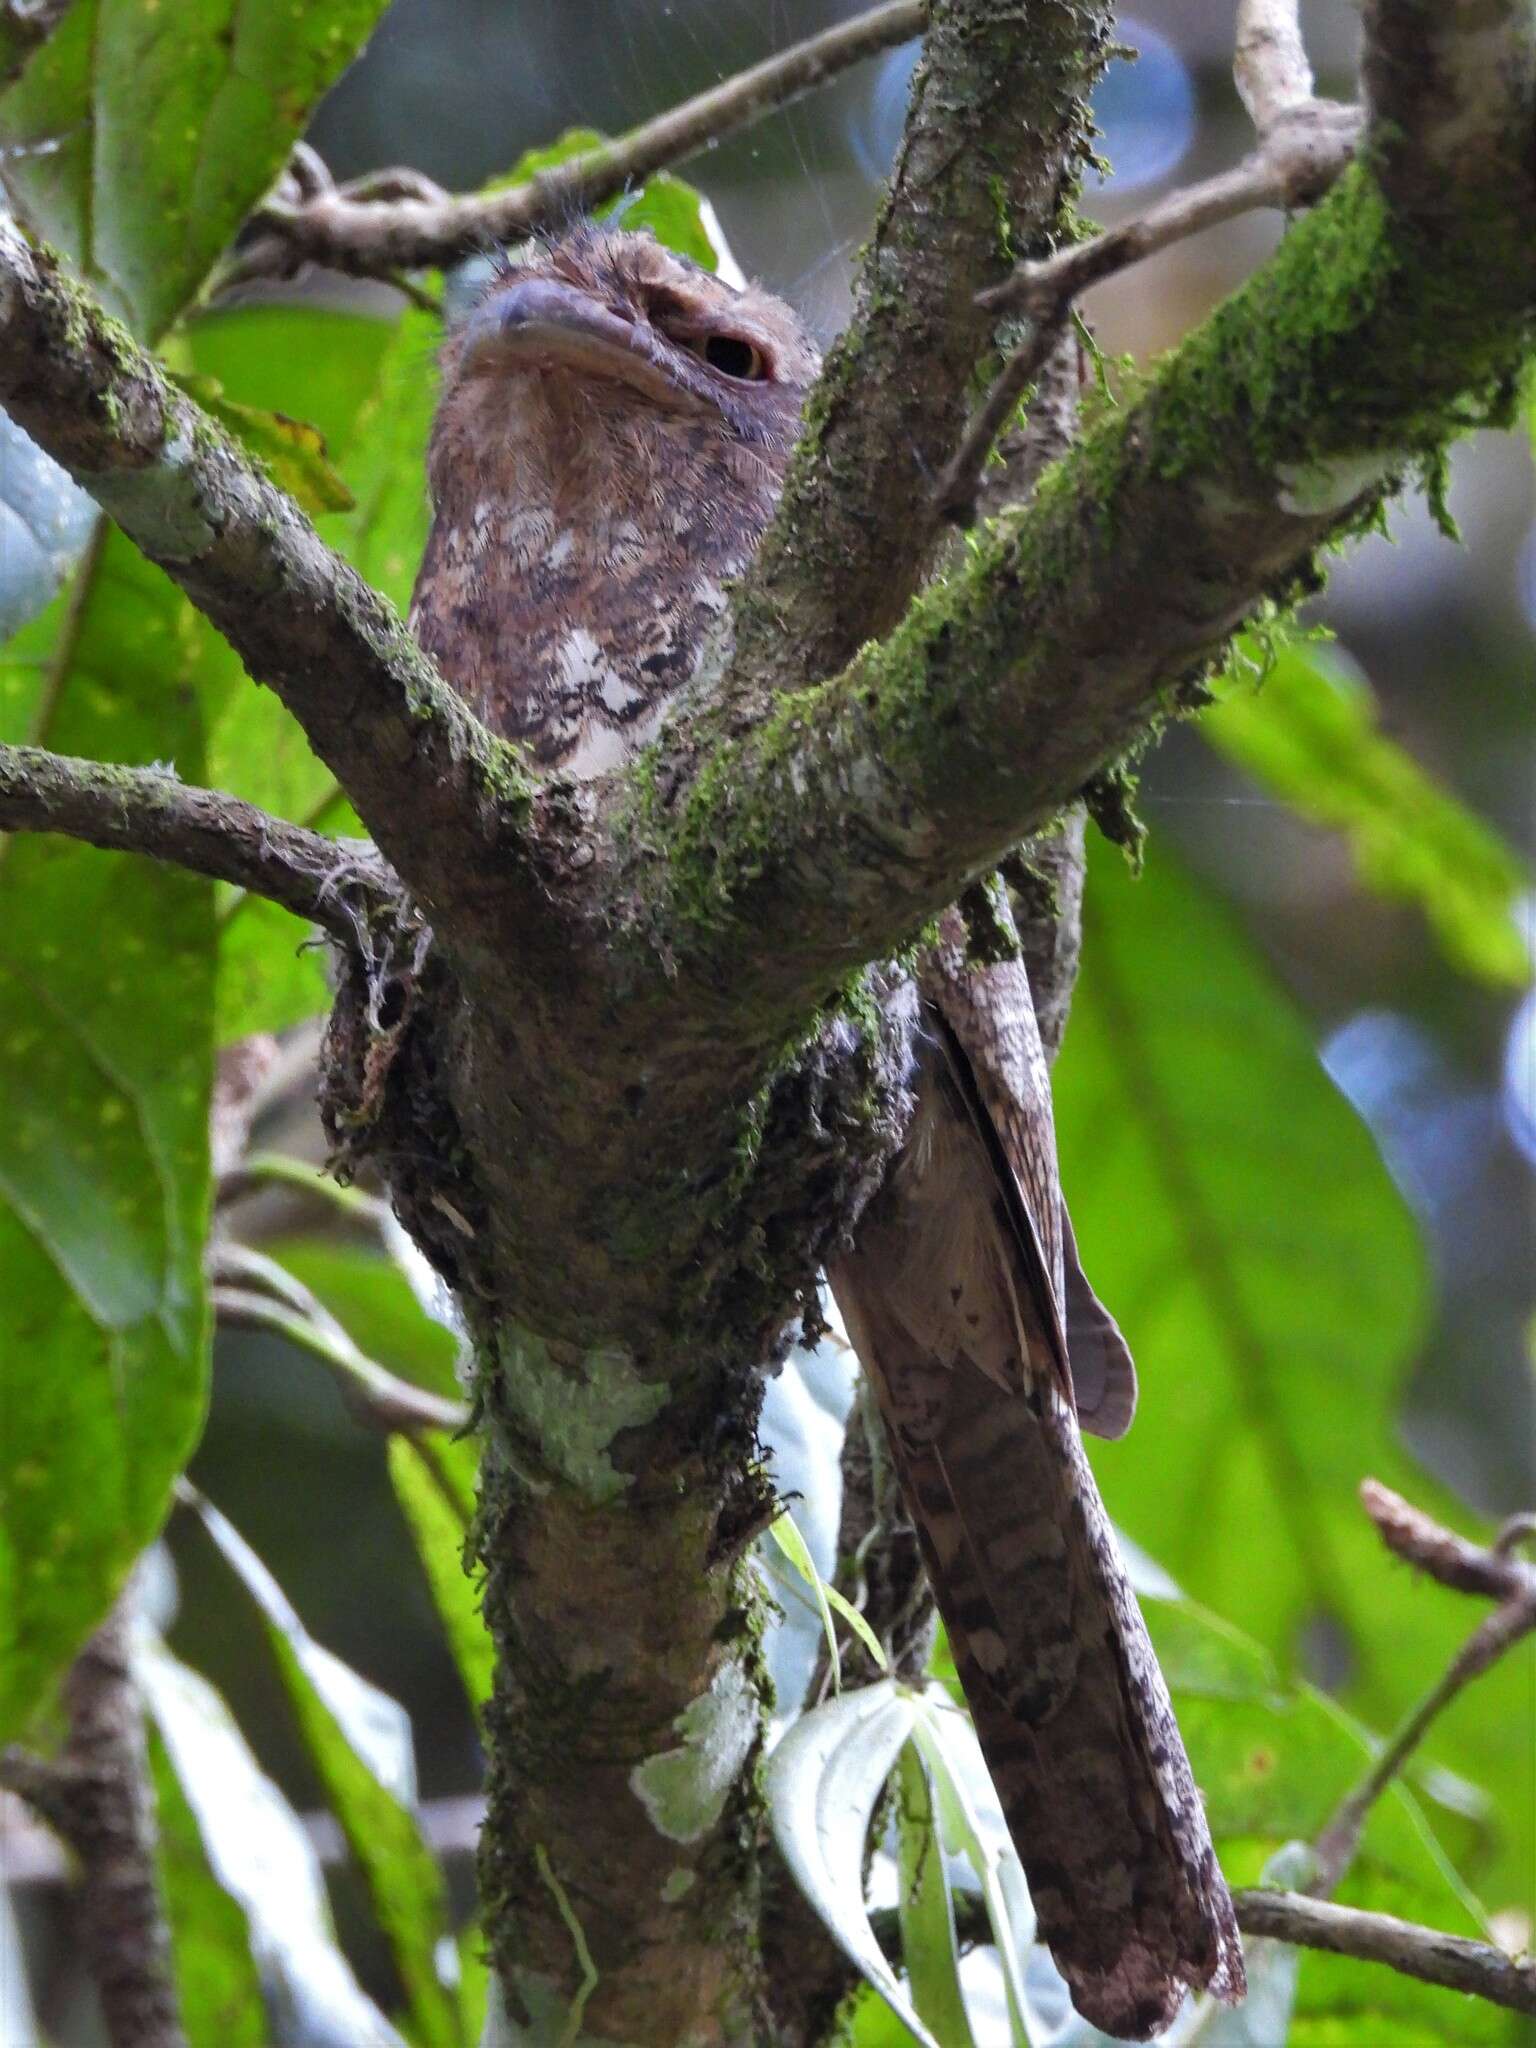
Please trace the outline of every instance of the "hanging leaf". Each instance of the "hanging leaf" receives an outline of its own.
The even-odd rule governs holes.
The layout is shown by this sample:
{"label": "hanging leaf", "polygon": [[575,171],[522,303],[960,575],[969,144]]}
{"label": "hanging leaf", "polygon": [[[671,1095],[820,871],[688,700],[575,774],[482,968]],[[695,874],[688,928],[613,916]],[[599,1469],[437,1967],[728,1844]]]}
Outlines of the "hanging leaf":
{"label": "hanging leaf", "polygon": [[880,1668],[888,1668],[886,1652],[864,1617],[837,1588],[823,1579],[793,1518],[786,1509],[770,1524],[767,1534],[811,1592],[822,1621],[835,1690],[841,1691],[841,1662],[833,1614],[835,1608]]}
{"label": "hanging leaf", "polygon": [[413,2034],[425,2048],[467,2048],[462,2039],[456,1989],[439,1976],[438,1959],[449,1931],[442,1875],[414,1814],[415,1780],[408,1719],[397,1705],[310,1638],[273,1576],[227,1520],[205,1501],[189,1496],[205,1528],[260,1610],[283,1683],[310,1758],[365,1881],[379,1925],[389,1943],[404,1987]]}
{"label": "hanging leaf", "polygon": [[134,1642],[134,1672],[179,1791],[195,1822],[202,1855],[179,1821],[179,1803],[172,1809],[174,1858],[185,1858],[170,1895],[178,1963],[183,1941],[233,1931],[206,1892],[214,1884],[238,1907],[272,2023],[270,2038],[308,2042],[346,2042],[349,2048],[406,2048],[400,2036],[362,1992],[335,1940],[318,1860],[301,1821],[257,1764],[224,1702],[206,1681],[175,1659],[147,1629]]}
{"label": "hanging leaf", "polygon": [[178,1777],[163,1736],[151,1726],[148,1747],[155,1801],[156,1877],[172,1939],[172,1958],[178,2006],[190,2048],[266,2048],[268,2023],[246,1915],[238,1900],[219,1883],[208,1857],[197,1816]]}
{"label": "hanging leaf", "polygon": [[914,1722],[916,1700],[889,1679],[842,1695],[802,1716],[779,1742],[766,1767],[765,1790],[775,1841],[795,1880],[837,1944],[923,2048],[942,2048],[918,2017],[876,1941],[865,1904],[863,1876],[865,1845],[876,1803]]}
{"label": "hanging leaf", "polygon": [[902,1939],[902,1959],[916,2011],[945,2048],[975,2048],[961,1987],[954,1911],[932,1794],[920,1752],[910,1740],[902,1750],[897,1766],[898,1915]]}
{"label": "hanging leaf", "polygon": [[474,1513],[478,1447],[468,1439],[453,1440],[436,1431],[421,1437],[392,1436],[388,1452],[391,1480],[420,1558],[471,1708],[478,1717],[491,1696],[494,1667],[493,1645],[481,1611],[479,1591],[468,1571],[466,1549]]}
{"label": "hanging leaf", "polygon": [[190,0],[165,8],[132,0],[74,0],[57,29],[0,99],[5,179],[18,215],[33,233],[63,251],[96,293],[142,339],[154,339],[188,305],[250,211],[274,182],[321,96],[360,51],[383,10],[384,0],[246,0],[233,12],[220,0]]}
{"label": "hanging leaf", "polygon": [[966,1859],[981,1889],[1004,1977],[1012,2048],[1031,2048],[1024,1969],[1035,1932],[1035,1919],[1024,1876],[969,1717],[955,1708],[941,1687],[931,1687],[918,1703],[912,1736],[930,1778],[943,1848]]}
{"label": "hanging leaf", "polygon": [[[1519,921],[1519,905],[1532,880],[1522,861],[1496,833],[1381,730],[1370,687],[1322,646],[1292,640],[1265,657],[1249,642],[1238,676],[1199,722],[1206,740],[1306,818],[1346,835],[1362,884],[1380,894],[1418,904],[1450,960],[1464,972],[1496,986],[1524,987],[1531,976],[1531,955]],[[1263,670],[1259,688],[1249,680],[1256,665]]]}

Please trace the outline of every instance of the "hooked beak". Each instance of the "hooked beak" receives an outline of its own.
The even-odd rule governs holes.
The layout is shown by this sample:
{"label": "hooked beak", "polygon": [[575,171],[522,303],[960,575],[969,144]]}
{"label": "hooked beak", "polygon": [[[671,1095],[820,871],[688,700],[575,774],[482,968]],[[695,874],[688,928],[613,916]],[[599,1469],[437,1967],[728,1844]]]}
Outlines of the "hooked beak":
{"label": "hooked beak", "polygon": [[462,368],[470,374],[493,375],[516,367],[574,371],[623,381],[660,404],[691,410],[706,409],[703,397],[680,380],[652,329],[609,309],[575,286],[547,278],[522,278],[493,292],[470,313],[463,331]]}

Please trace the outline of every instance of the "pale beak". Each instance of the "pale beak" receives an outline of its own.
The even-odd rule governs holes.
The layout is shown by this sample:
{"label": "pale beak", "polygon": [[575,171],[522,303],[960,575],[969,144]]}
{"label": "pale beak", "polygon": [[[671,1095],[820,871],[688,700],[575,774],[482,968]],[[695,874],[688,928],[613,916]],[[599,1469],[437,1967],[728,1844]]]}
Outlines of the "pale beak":
{"label": "pale beak", "polygon": [[491,376],[515,368],[571,371],[623,381],[660,404],[691,410],[705,410],[707,401],[681,381],[653,329],[611,310],[576,286],[551,279],[522,277],[492,292],[470,313],[463,329],[462,371]]}

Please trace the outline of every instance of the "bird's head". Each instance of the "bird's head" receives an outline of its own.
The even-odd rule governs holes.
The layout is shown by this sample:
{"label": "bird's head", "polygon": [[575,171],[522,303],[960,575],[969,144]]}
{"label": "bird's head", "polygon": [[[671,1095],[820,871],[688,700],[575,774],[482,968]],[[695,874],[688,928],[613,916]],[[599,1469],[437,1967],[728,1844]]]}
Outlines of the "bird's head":
{"label": "bird's head", "polygon": [[779,485],[798,427],[801,404],[820,364],[815,344],[790,307],[757,287],[734,288],[645,234],[585,225],[508,259],[444,346],[440,405],[430,453],[430,476],[436,501],[471,488],[477,498],[573,505],[573,497],[663,505],[702,465],[738,479],[754,495]]}

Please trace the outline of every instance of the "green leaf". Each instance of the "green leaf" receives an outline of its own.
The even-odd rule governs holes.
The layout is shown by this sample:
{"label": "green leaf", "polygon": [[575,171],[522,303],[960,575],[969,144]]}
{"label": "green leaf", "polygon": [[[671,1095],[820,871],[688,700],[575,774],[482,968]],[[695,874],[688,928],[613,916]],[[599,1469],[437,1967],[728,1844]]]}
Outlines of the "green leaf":
{"label": "green leaf", "polygon": [[[212,1062],[213,918],[210,886],[171,867],[49,836],[15,835],[0,852],[0,1073],[0,1355],[5,1361],[5,1426],[0,1432],[0,1739],[18,1729],[110,1603],[133,1560],[163,1522],[173,1481],[199,1434],[206,1400],[208,1346],[201,1259],[208,1194],[207,1125]],[[204,744],[199,702],[182,687],[181,606],[170,586],[115,534],[105,534],[82,572],[110,598],[100,607],[61,606],[48,616],[67,657],[45,665],[11,647],[4,658],[8,728],[61,751],[110,761],[164,761],[200,780]]]}
{"label": "green leaf", "polygon": [[844,1953],[923,2048],[942,2048],[920,2019],[875,1940],[864,1898],[865,1843],[876,1804],[912,1726],[917,1706],[914,1697],[888,1679],[835,1697],[800,1717],[783,1737],[767,1763],[764,1782],[770,1821],[779,1850],[804,1895]]}
{"label": "green leaf", "polygon": [[246,216],[275,180],[319,99],[363,46],[383,9],[384,0],[245,0],[232,10],[228,0],[75,0],[55,33],[0,99],[0,136],[7,149],[6,182],[19,215],[32,231],[61,249],[102,298],[141,338],[154,339],[190,303]]}
{"label": "green leaf", "polygon": [[1465,973],[1498,986],[1523,987],[1530,978],[1530,954],[1516,914],[1531,880],[1520,858],[1502,839],[1380,730],[1371,689],[1315,643],[1284,643],[1267,659],[1249,642],[1242,667],[1264,669],[1258,689],[1241,680],[1201,716],[1200,730],[1211,744],[1308,819],[1346,835],[1362,884],[1381,895],[1418,903],[1449,959]]}
{"label": "green leaf", "polygon": [[841,1660],[832,1610],[842,1616],[879,1668],[887,1669],[887,1654],[862,1613],[834,1586],[824,1580],[801,1533],[787,1509],[770,1524],[766,1532],[810,1590],[821,1618],[829,1657],[834,1691],[841,1691]]}
{"label": "green leaf", "polygon": [[392,1482],[420,1558],[471,1708],[478,1717],[491,1695],[494,1666],[493,1645],[482,1614],[478,1589],[467,1568],[466,1546],[475,1508],[475,1481],[478,1464],[478,1447],[468,1439],[454,1440],[436,1432],[423,1437],[392,1436],[387,1449]]}
{"label": "green leaf", "polygon": [[149,1751],[156,1810],[156,1875],[172,1937],[172,1957],[178,2001],[189,2048],[266,2048],[268,2028],[246,1917],[237,1901],[220,1885],[209,1862],[198,1823],[158,1731],[150,1727]]}
{"label": "green leaf", "polygon": [[[1348,1669],[1344,1699],[1376,1728],[1391,1727],[1443,1668],[1473,1621],[1464,1598],[1409,1575],[1386,1558],[1356,1499],[1360,1478],[1372,1473],[1458,1526],[1467,1520],[1402,1454],[1395,1434],[1399,1385],[1425,1329],[1423,1257],[1412,1225],[1365,1130],[1322,1072],[1305,1025],[1225,912],[1155,843],[1139,885],[1116,854],[1092,863],[1083,973],[1055,1082],[1063,1175],[1087,1271],[1121,1323],[1142,1370],[1139,1415],[1124,1445],[1093,1445],[1092,1457],[1113,1516],[1198,1600],[1239,1625],[1291,1670],[1323,1630]],[[1426,1756],[1496,1788],[1502,1837],[1494,1904],[1531,1868],[1535,1800],[1527,1716],[1530,1658],[1524,1650],[1505,1660],[1435,1723]]]}
{"label": "green leaf", "polygon": [[399,1265],[378,1251],[310,1237],[282,1239],[266,1247],[273,1257],[315,1294],[365,1353],[398,1375],[449,1399],[462,1395],[456,1368],[461,1344],[452,1331],[426,1314]]}
{"label": "green leaf", "polygon": [[269,1571],[223,1516],[203,1501],[196,1506],[205,1527],[261,1612],[282,1681],[309,1756],[364,1879],[380,1927],[389,1944],[403,1984],[413,2033],[424,2048],[464,2048],[456,1993],[438,1975],[438,1949],[448,1932],[446,1894],[441,1872],[413,1811],[414,1787],[405,1719],[399,1709],[311,1638]]}
{"label": "green leaf", "polygon": [[[227,402],[313,420],[354,503],[352,510],[317,517],[317,531],[399,607],[405,605],[426,535],[425,446],[436,391],[430,367],[438,338],[436,322],[413,308],[396,324],[304,308],[262,307],[208,315],[191,324],[185,340],[195,374],[218,382]],[[249,686],[233,653],[220,643],[208,660],[224,674],[224,711],[213,734],[210,769],[216,785],[315,830],[346,836],[361,830],[328,769],[315,755],[300,727],[272,693]],[[230,891],[221,900],[219,1039],[224,1043],[257,1030],[280,1030],[329,1006],[323,950],[304,947],[310,933],[302,921],[247,894]]]}
{"label": "green leaf", "polygon": [[316,426],[286,414],[244,404],[227,397],[219,379],[179,373],[175,381],[210,415],[229,431],[264,466],[271,478],[311,516],[352,510],[355,500],[327,457],[325,439]]}
{"label": "green leaf", "polygon": [[910,1740],[904,1747],[897,1764],[898,1907],[903,1963],[917,2012],[945,2048],[975,2048],[961,1989],[954,1913],[930,1787],[920,1751]]}
{"label": "green leaf", "polygon": [[[261,1770],[222,1698],[207,1681],[174,1658],[146,1627],[137,1631],[133,1652],[134,1675],[145,1700],[157,1742],[177,1786],[171,1813],[173,1856],[187,1856],[190,1867],[172,1880],[173,1939],[180,1964],[184,1937],[225,1934],[232,1943],[243,1942],[259,1966],[263,1993],[284,2023],[283,2039],[346,2042],[349,2048],[404,2048],[399,2035],[361,1990],[335,1939],[319,1862],[300,1818]],[[239,1932],[206,1893],[204,1871],[237,1907],[243,1926]],[[180,1815],[189,1809],[198,1841],[185,1832]],[[176,1925],[178,1902],[197,1918]]]}
{"label": "green leaf", "polygon": [[969,1716],[957,1711],[941,1687],[934,1686],[919,1700],[911,1734],[932,1788],[942,1844],[948,1853],[964,1855],[980,1885],[1004,1978],[1012,2048],[1030,2048],[1029,2007],[1024,1978],[1026,1951],[1035,1934],[1035,1917],[1020,1862],[1006,1827],[994,1788]]}

